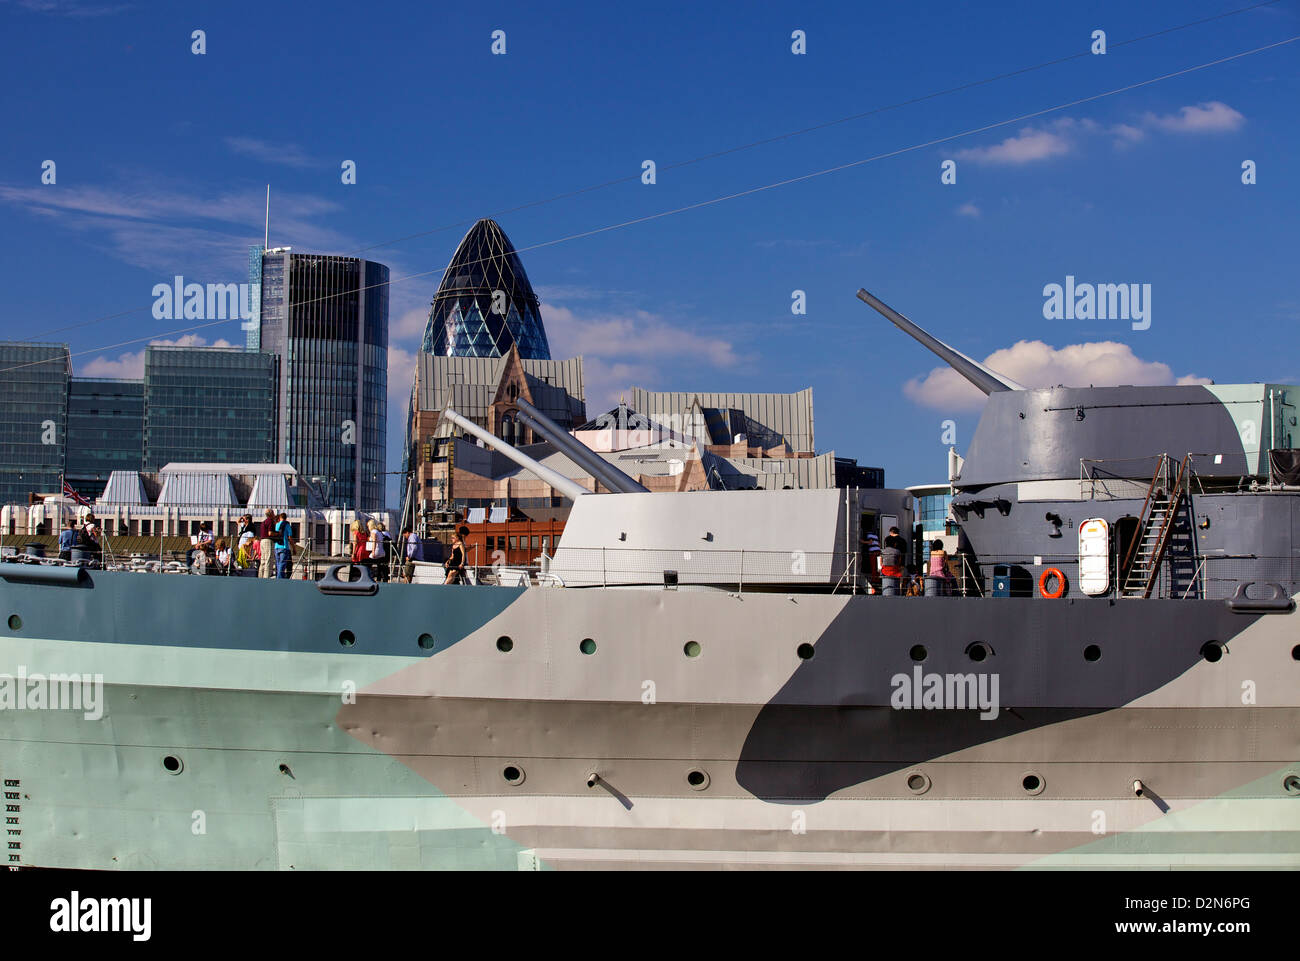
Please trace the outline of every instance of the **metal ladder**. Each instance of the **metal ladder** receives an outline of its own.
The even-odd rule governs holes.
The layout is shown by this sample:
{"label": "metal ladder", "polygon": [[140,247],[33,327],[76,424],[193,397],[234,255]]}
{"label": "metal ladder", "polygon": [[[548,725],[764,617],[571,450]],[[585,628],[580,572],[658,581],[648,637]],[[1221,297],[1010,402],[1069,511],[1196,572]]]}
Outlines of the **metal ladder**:
{"label": "metal ladder", "polygon": [[[1140,517],[1139,533],[1130,546],[1126,556],[1120,597],[1149,599],[1168,545],[1178,510],[1185,495],[1184,483],[1192,455],[1186,455],[1172,484],[1168,483],[1171,460],[1167,454],[1162,454],[1150,484]],[[1162,479],[1168,491],[1161,489]]]}

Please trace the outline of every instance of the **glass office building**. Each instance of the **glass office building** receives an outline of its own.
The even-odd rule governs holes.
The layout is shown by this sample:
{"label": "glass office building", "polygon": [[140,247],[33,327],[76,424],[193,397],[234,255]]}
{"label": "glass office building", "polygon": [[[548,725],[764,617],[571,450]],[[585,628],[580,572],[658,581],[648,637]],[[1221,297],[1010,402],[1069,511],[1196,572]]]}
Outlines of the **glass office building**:
{"label": "glass office building", "polygon": [[277,439],[277,460],[292,464],[302,477],[311,480],[330,502],[346,508],[377,511],[385,506],[388,318],[388,267],[378,263],[347,257],[292,253],[285,247],[262,252],[260,272],[259,347],[281,357],[276,406],[281,413]]}
{"label": "glass office building", "polygon": [[26,504],[31,493],[60,493],[66,438],[68,395],[68,383],[72,372],[68,345],[0,342],[0,503]]}
{"label": "glass office building", "polygon": [[276,390],[279,359],[273,354],[229,348],[196,348],[151,346],[145,351],[143,461],[145,471],[155,471],[172,462],[272,463],[276,461]]}
{"label": "glass office building", "polygon": [[69,484],[82,496],[92,500],[101,495],[112,470],[139,471],[142,467],[144,418],[144,385],[142,381],[101,378],[74,378],[69,381],[65,474]]}
{"label": "glass office building", "polygon": [[514,248],[495,220],[481,219],[470,229],[456,250],[434,297],[422,345],[423,351],[442,356],[479,357],[503,357],[515,343],[522,359],[550,359],[550,351],[540,313],[540,305]]}
{"label": "glass office building", "polygon": [[949,519],[949,511],[954,495],[950,484],[937,484],[935,485],[916,485],[908,488],[916,500],[915,520],[922,530],[922,558],[928,561],[931,541],[938,538],[957,533],[960,527]]}
{"label": "glass office building", "polygon": [[248,261],[249,275],[248,300],[244,307],[246,318],[240,326],[245,332],[245,349],[251,351],[260,350],[260,318],[262,278],[262,265],[265,248],[260,246],[250,246]]}

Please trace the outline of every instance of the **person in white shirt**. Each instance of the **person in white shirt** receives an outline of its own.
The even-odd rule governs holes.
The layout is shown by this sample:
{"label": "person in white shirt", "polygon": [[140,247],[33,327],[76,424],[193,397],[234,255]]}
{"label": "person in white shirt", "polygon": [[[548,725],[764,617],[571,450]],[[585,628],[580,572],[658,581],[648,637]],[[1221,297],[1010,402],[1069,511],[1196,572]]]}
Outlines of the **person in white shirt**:
{"label": "person in white shirt", "polygon": [[232,552],[228,547],[225,538],[218,538],[214,543],[215,562],[218,572],[224,574],[229,574],[231,570]]}

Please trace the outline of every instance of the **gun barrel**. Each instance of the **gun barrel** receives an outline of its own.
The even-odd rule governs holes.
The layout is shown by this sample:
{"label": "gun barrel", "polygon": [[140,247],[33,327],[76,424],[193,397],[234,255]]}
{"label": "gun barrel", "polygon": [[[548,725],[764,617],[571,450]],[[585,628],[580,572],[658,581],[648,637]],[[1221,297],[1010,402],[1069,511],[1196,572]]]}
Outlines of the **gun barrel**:
{"label": "gun barrel", "polygon": [[503,439],[495,436],[450,408],[446,408],[442,415],[456,425],[479,439],[572,500],[591,492],[574,481],[543,465],[519,451]]}
{"label": "gun barrel", "polygon": [[856,296],[870,306],[901,330],[916,340],[943,360],[958,373],[987,395],[995,392],[1024,389],[1021,385],[991,370],[934,337],[907,318],[861,287]]}
{"label": "gun barrel", "polygon": [[516,401],[520,410],[519,419],[606,486],[611,491],[622,493],[643,493],[649,490],[620,469],[606,461],[573,437],[566,431],[528,402],[521,398]]}

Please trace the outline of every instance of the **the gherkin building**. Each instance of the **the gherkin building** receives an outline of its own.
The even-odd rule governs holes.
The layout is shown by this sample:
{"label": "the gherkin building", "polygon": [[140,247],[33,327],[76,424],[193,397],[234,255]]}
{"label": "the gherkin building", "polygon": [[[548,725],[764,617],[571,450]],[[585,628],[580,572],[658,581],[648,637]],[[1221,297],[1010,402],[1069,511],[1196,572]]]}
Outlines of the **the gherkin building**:
{"label": "the gherkin building", "polygon": [[551,359],[537,299],[513,245],[495,221],[483,218],[470,229],[454,253],[433,300],[421,349],[439,356],[482,357],[504,356],[515,343],[522,359]]}

